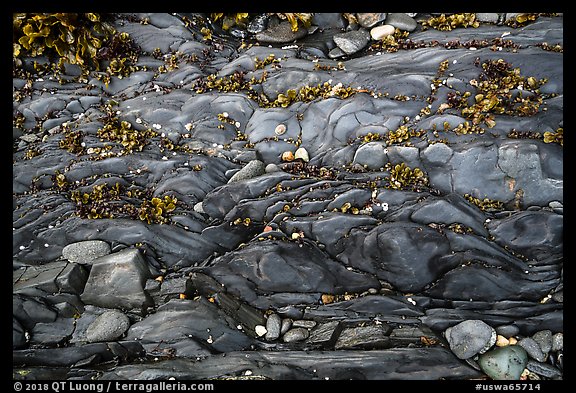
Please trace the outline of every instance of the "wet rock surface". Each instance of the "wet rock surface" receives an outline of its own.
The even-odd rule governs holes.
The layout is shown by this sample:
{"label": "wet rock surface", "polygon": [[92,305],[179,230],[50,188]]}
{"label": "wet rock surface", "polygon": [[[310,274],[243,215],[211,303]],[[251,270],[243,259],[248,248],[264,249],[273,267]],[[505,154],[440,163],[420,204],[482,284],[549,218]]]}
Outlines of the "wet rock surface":
{"label": "wet rock surface", "polygon": [[[101,81],[104,71],[83,78],[77,66],[67,65],[57,76],[23,57],[21,70],[13,73],[13,376],[19,379],[233,379],[248,375],[265,379],[477,379],[563,378],[563,16],[554,14],[476,14],[477,26],[448,26],[439,15],[386,13],[315,14],[310,26],[293,31],[289,22],[260,13],[227,33],[200,14],[116,14],[110,23],[120,32],[127,32],[140,53],[130,74]],[[371,29],[391,24],[396,32],[375,41]]]}

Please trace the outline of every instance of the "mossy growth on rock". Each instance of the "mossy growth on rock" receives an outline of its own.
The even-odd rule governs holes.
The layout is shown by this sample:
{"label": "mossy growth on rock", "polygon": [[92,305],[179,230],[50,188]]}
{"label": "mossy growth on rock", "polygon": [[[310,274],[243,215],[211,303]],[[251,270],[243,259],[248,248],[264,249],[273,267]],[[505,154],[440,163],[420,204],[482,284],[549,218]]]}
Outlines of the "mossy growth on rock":
{"label": "mossy growth on rock", "polygon": [[[246,13],[211,13],[210,18],[221,26],[223,30],[227,31],[231,28],[235,26],[242,28],[245,28],[251,19],[258,14]],[[276,16],[282,20],[286,20],[290,23],[292,31],[297,31],[301,25],[305,27],[310,27],[313,13],[268,13],[269,16]]]}
{"label": "mossy growth on rock", "polygon": [[474,197],[469,194],[464,194],[464,198],[469,202],[473,204],[479,208],[484,211],[499,211],[504,209],[504,203],[499,201],[486,198],[482,199]]}
{"label": "mossy growth on rock", "polygon": [[[121,217],[141,220],[149,224],[166,224],[170,222],[170,213],[175,210],[178,198],[168,195],[161,197],[144,197],[151,192],[137,188],[126,190],[118,183],[111,185],[104,183],[92,186],[92,191],[88,192],[83,192],[77,189],[71,190],[68,197],[76,204],[76,213],[79,217],[88,219],[119,218]],[[56,179],[59,189],[64,190],[70,186],[63,174],[57,174]],[[137,205],[141,197],[142,199],[139,206]]]}
{"label": "mossy growth on rock", "polygon": [[563,146],[563,128],[561,127],[556,130],[556,132],[545,132],[543,136],[543,141],[546,143],[557,143],[562,146]]}
{"label": "mossy growth on rock", "polygon": [[427,186],[429,183],[428,179],[423,171],[419,168],[412,169],[403,162],[395,165],[388,163],[385,165],[390,174],[388,179],[390,187],[393,189],[401,190],[415,186]]}
{"label": "mossy growth on rock", "polygon": [[449,31],[461,27],[465,28],[470,27],[477,28],[480,24],[476,19],[476,13],[457,13],[447,16],[444,13],[436,17],[432,17],[426,20],[421,22],[423,29],[432,28],[438,30],[445,31]]}
{"label": "mossy growth on rock", "polygon": [[[112,16],[108,14],[88,13],[14,13],[13,18],[13,62],[16,67],[23,65],[20,58],[25,56],[32,57],[47,56],[50,62],[48,66],[35,65],[35,71],[46,72],[51,71],[58,75],[66,63],[78,65],[82,72],[81,78],[86,81],[85,77],[92,71],[97,72],[94,76],[108,84],[112,75],[123,78],[139,68],[134,65],[138,58],[139,50],[130,37],[128,33],[116,31],[109,22]],[[105,72],[99,72],[105,67]]]}
{"label": "mossy growth on rock", "polygon": [[131,123],[127,121],[118,118],[111,104],[106,104],[104,108],[106,112],[106,114],[103,120],[104,126],[97,131],[97,135],[103,141],[115,142],[121,144],[123,148],[118,155],[123,155],[132,153],[135,151],[142,151],[145,146],[149,143],[149,139],[153,137],[158,136],[157,132],[151,129],[138,130],[132,127]]}

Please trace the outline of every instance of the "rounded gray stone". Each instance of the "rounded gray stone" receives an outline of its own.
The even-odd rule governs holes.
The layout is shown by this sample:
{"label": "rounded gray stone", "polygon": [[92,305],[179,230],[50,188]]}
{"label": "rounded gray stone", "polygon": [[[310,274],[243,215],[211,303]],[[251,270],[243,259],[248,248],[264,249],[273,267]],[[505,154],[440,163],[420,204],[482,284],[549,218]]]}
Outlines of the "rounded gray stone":
{"label": "rounded gray stone", "polygon": [[503,325],[495,328],[496,332],[501,335],[507,338],[509,338],[515,336],[519,333],[520,329],[515,325]]}
{"label": "rounded gray stone", "polygon": [[555,334],[552,337],[552,346],[551,350],[555,352],[558,351],[563,350],[563,333],[560,332]]}
{"label": "rounded gray stone", "polygon": [[453,353],[460,359],[467,359],[475,355],[484,353],[494,345],[496,341],[496,332],[491,326],[480,320],[466,320],[450,328],[445,331],[445,336]]}
{"label": "rounded gray stone", "polygon": [[418,25],[416,21],[411,17],[403,13],[389,13],[386,18],[386,23],[395,27],[401,30],[411,32],[415,30]]}
{"label": "rounded gray stone", "polygon": [[268,341],[276,340],[280,336],[282,320],[279,315],[274,313],[268,316],[266,323],[266,328],[267,332],[264,338]]}
{"label": "rounded gray stone", "polygon": [[282,335],[286,333],[292,326],[293,320],[290,318],[286,318],[282,319],[281,327],[281,331],[280,332]]}
{"label": "rounded gray stone", "polygon": [[337,46],[339,48],[345,53],[349,55],[357,52],[363,49],[368,43],[371,37],[369,31],[363,28],[361,29],[338,34],[334,35],[333,39]]}
{"label": "rounded gray stone", "polygon": [[296,32],[292,31],[291,25],[289,21],[284,21],[279,24],[275,26],[269,28],[256,34],[256,38],[259,42],[266,43],[287,43],[302,38],[308,34],[308,30],[304,27],[300,25]]}
{"label": "rounded gray stone", "polygon": [[85,334],[87,342],[98,342],[113,341],[119,338],[127,331],[130,326],[130,320],[125,314],[117,310],[110,310],[112,311],[107,311],[98,316],[88,327]]}
{"label": "rounded gray stone", "polygon": [[271,163],[267,165],[266,164],[265,171],[266,173],[270,173],[277,172],[281,170],[278,165],[274,164],[275,163]]}
{"label": "rounded gray stone", "polygon": [[262,161],[258,160],[252,160],[241,169],[232,176],[228,182],[231,183],[249,179],[259,176],[264,174],[266,166]]}
{"label": "rounded gray stone", "polygon": [[436,143],[430,145],[422,151],[422,158],[428,162],[432,164],[445,164],[450,160],[454,153],[452,149],[447,145],[443,143]]}
{"label": "rounded gray stone", "polygon": [[529,337],[526,337],[518,341],[517,345],[521,346],[528,354],[532,358],[540,362],[544,362],[546,359],[546,354],[542,350],[537,342],[533,338]]}
{"label": "rounded gray stone", "polygon": [[539,345],[542,351],[546,354],[551,351],[552,345],[552,333],[550,330],[546,329],[547,330],[542,330],[535,333],[532,337]]}
{"label": "rounded gray stone", "polygon": [[499,18],[499,14],[497,13],[476,13],[476,20],[487,23],[497,23]]}
{"label": "rounded gray stone", "polygon": [[386,13],[357,13],[357,18],[359,25],[366,28],[370,28],[381,22],[385,20],[387,15]]}
{"label": "rounded gray stone", "polygon": [[518,380],[526,366],[528,360],[528,356],[526,352],[523,348],[516,345],[510,345],[512,346],[498,347],[479,356],[478,363],[482,371],[495,380]]}
{"label": "rounded gray stone", "polygon": [[357,150],[353,160],[353,164],[359,164],[364,166],[370,170],[377,170],[383,167],[388,161],[387,156],[385,152],[385,148],[382,143],[378,142],[369,142],[360,146]]}
{"label": "rounded gray stone", "polygon": [[283,336],[283,341],[287,343],[291,342],[295,342],[304,340],[309,337],[309,332],[308,330],[304,328],[299,327],[297,328],[293,328],[287,331]]}
{"label": "rounded gray stone", "polygon": [[90,263],[93,260],[102,256],[110,254],[111,250],[110,246],[107,242],[99,240],[89,240],[69,244],[62,249],[62,256],[70,262],[86,264]]}

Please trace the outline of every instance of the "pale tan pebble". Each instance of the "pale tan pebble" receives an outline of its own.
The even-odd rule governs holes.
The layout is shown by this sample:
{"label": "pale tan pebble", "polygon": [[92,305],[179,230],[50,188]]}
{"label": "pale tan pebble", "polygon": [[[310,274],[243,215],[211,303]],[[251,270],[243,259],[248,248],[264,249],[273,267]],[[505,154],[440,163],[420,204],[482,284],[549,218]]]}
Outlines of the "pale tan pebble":
{"label": "pale tan pebble", "polygon": [[505,337],[501,335],[497,335],[497,339],[495,344],[496,346],[501,347],[508,346],[509,344],[509,340]]}
{"label": "pale tan pebble", "polygon": [[507,340],[509,340],[509,345],[516,345],[517,343],[517,339],[515,337],[511,337]]}
{"label": "pale tan pebble", "polygon": [[370,32],[371,38],[374,40],[380,40],[390,35],[394,34],[395,30],[394,26],[388,25],[380,25],[382,26],[377,26],[371,29]]}
{"label": "pale tan pebble", "polygon": [[295,159],[294,155],[291,151],[287,151],[283,153],[282,154],[281,159],[282,157],[282,161],[293,161]]}

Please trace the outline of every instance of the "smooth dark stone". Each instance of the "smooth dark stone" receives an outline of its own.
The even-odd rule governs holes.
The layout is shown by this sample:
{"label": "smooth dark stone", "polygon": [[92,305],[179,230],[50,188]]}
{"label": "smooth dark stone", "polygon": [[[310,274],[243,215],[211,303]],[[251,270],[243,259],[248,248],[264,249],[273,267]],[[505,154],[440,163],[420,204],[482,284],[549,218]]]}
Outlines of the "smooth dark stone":
{"label": "smooth dark stone", "polygon": [[82,300],[86,303],[108,308],[137,309],[140,313],[150,302],[150,298],[144,291],[145,282],[151,275],[148,265],[138,249],[126,249],[94,260],[84,291],[81,296]]}
{"label": "smooth dark stone", "polygon": [[115,359],[123,361],[130,361],[135,359],[144,355],[144,351],[140,343],[132,341],[120,341],[122,342],[102,343],[98,343],[88,344],[76,347],[75,346],[59,348],[43,348],[19,350],[13,351],[13,365],[60,367],[71,367],[80,362],[89,361],[86,365],[103,363]]}
{"label": "smooth dark stone", "polygon": [[235,352],[229,353],[224,356],[210,356],[200,361],[194,360],[174,359],[150,364],[118,366],[115,370],[104,373],[101,379],[165,379],[172,376],[178,379],[208,379],[242,372],[250,369],[254,374],[273,379],[314,379],[345,380],[397,379],[436,380],[448,377],[462,379],[479,378],[482,374],[458,360],[449,350],[439,347],[429,348],[399,348],[367,351],[363,350],[329,351],[285,351]]}

